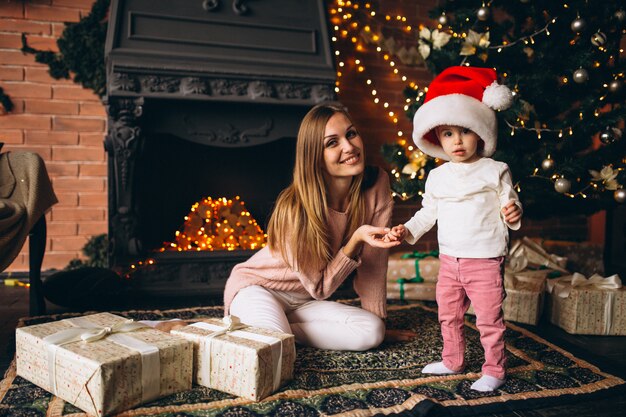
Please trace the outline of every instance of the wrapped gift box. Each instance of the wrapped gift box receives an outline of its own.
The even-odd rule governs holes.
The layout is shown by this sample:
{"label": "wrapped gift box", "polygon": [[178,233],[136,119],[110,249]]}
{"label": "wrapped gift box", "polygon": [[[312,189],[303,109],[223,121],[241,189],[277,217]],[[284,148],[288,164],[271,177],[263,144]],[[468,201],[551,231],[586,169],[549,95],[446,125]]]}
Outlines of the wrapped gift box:
{"label": "wrapped gift box", "polygon": [[[515,273],[509,270],[505,270],[504,281],[505,290],[507,295],[503,303],[504,320],[535,325],[539,322],[543,309],[545,288],[547,276],[554,271],[546,270],[528,270]],[[475,314],[471,305],[467,313],[473,315]]]}
{"label": "wrapped gift box", "polygon": [[399,278],[412,279],[413,283],[424,282],[436,282],[439,271],[439,264],[438,253],[435,251],[423,253],[419,252],[405,253],[394,253],[389,256],[387,275],[387,281],[396,282]]}
{"label": "wrapped gift box", "polygon": [[387,281],[387,299],[402,300],[424,300],[435,301],[436,299],[435,292],[437,283],[433,282],[410,283],[412,282],[405,283],[400,280],[400,282]]}
{"label": "wrapped gift box", "polygon": [[190,342],[153,329],[107,312],[24,327],[16,329],[16,356],[17,374],[92,415],[100,417],[122,411],[159,397],[190,389],[192,384],[193,346]]}
{"label": "wrapped gift box", "polygon": [[588,279],[580,274],[576,273],[570,276],[548,281],[549,300],[548,305],[550,321],[567,332],[573,334],[600,335],[626,335],[626,291],[617,275],[606,278],[596,275]]}
{"label": "wrapped gift box", "polygon": [[295,359],[295,341],[293,335],[249,326],[239,323],[235,316],[229,316],[223,320],[210,319],[171,331],[171,333],[193,342],[194,346],[194,381],[198,384],[252,400],[258,401],[273,393],[285,382],[292,378]]}

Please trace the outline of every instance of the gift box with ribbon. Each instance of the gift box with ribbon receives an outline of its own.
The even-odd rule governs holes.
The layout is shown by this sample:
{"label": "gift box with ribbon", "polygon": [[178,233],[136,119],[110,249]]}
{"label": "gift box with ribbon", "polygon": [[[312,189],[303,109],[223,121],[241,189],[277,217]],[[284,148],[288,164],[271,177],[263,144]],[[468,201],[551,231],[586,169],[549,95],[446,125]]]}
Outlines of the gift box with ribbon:
{"label": "gift box with ribbon", "polygon": [[249,326],[242,323],[234,316],[228,316],[223,319],[209,319],[170,331],[175,335],[194,342],[194,382],[207,387],[256,401],[261,400],[276,391],[279,387],[292,378],[295,359],[295,343],[293,335]]}
{"label": "gift box with ribbon", "polygon": [[388,262],[387,281],[396,282],[401,279],[406,283],[436,282],[439,271],[439,266],[438,251],[431,251],[429,252],[418,252],[398,253],[390,254]]}
{"label": "gift box with ribbon", "polygon": [[596,274],[588,278],[578,272],[572,275],[554,279],[548,281],[547,289],[550,294],[548,304],[550,321],[567,332],[573,334],[602,335],[626,335],[626,288],[624,288],[618,275],[613,275],[606,278]]}
{"label": "gift box with ribbon", "polygon": [[[504,275],[504,286],[507,295],[502,306],[505,320],[510,321],[534,325],[538,324],[540,318],[543,310],[546,281],[547,276],[553,272],[550,270],[530,270],[515,272],[507,268]],[[473,315],[475,314],[471,305],[467,313]]]}
{"label": "gift box with ribbon", "polygon": [[190,389],[192,384],[193,346],[190,342],[153,329],[142,324],[108,313],[91,315],[24,327],[16,328],[16,356],[17,374],[90,414],[99,417],[119,412],[166,395]]}

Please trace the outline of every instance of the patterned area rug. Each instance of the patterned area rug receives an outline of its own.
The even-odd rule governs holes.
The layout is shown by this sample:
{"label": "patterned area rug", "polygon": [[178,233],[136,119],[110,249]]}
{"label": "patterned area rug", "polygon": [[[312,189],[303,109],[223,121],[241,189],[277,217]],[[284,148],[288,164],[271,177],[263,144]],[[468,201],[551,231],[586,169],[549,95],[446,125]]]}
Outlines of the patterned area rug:
{"label": "patterned area rug", "polygon": [[[420,372],[424,365],[439,358],[441,346],[436,310],[422,305],[390,306],[388,324],[390,328],[414,330],[419,335],[414,341],[383,344],[377,349],[362,353],[327,351],[299,346],[294,379],[275,394],[257,403],[196,385],[192,390],[169,396],[123,413],[119,416],[201,417],[313,417],[327,415],[346,417],[373,416],[379,414],[425,415],[429,414],[470,415],[482,410],[497,411],[520,407],[525,409],[553,404],[562,404],[574,399],[591,398],[625,387],[624,380],[604,372],[564,350],[513,324],[507,324],[506,338],[508,361],[508,376],[506,384],[494,393],[481,393],[471,390],[470,386],[479,376],[483,354],[477,330],[472,322],[466,322],[468,367],[466,374],[447,376],[424,376]],[[0,417],[57,417],[62,416],[83,417],[85,413],[16,375],[14,362],[0,384]],[[163,319],[176,317],[191,321],[205,317],[222,317],[221,306],[163,311],[133,311],[117,313],[135,319]],[[75,316],[67,314],[27,319],[19,324],[26,325]]]}

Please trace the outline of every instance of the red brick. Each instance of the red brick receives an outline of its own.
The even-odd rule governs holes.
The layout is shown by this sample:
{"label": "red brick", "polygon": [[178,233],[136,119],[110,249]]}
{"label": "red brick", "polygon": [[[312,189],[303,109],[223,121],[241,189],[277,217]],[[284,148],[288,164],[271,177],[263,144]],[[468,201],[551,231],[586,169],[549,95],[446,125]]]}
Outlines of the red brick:
{"label": "red brick", "polygon": [[19,65],[41,65],[35,62],[34,55],[30,54],[25,54],[20,51],[12,50],[0,50],[0,62],[4,64]]}
{"label": "red brick", "polygon": [[65,29],[65,25],[62,23],[52,23],[52,35],[57,38],[60,38],[62,35]]}
{"label": "red brick", "polygon": [[[16,145],[12,145],[10,151],[23,152],[33,152],[39,154],[45,161],[49,161],[51,158],[51,150],[49,146],[36,146]],[[2,149],[7,151],[10,149]]]}
{"label": "red brick", "polygon": [[0,31],[5,32],[16,32],[20,34],[23,33],[34,33],[43,35],[47,35],[51,34],[51,27],[49,23],[38,22],[34,22],[20,19],[4,19],[0,18]]}
{"label": "red brick", "polygon": [[58,7],[43,5],[39,5],[27,4],[26,7],[25,14],[27,19],[57,22],[77,22],[80,18],[79,10],[63,7]]}
{"label": "red brick", "polygon": [[53,161],[101,161],[105,160],[105,154],[104,149],[100,148],[70,147],[59,146],[53,148]]}
{"label": "red brick", "polygon": [[51,243],[51,251],[77,251],[81,250],[87,242],[87,237],[83,236],[75,236],[69,237],[62,237],[54,238],[50,239]]}
{"label": "red brick", "polygon": [[81,87],[75,85],[69,86],[53,86],[52,92],[52,97],[55,99],[65,99],[83,101],[100,101],[100,98],[91,90],[85,89]]}
{"label": "red brick", "polygon": [[53,188],[58,191],[105,191],[105,180],[92,178],[87,179],[79,178],[52,178]]}
{"label": "red brick", "polygon": [[99,177],[107,177],[107,162],[104,163],[99,163],[81,164],[79,170],[79,175],[82,177],[96,176]]}
{"label": "red brick", "polygon": [[12,109],[11,110],[11,114],[22,114],[26,111],[24,111],[25,103],[24,105],[24,100],[12,98],[11,101],[13,105]]}
{"label": "red brick", "polygon": [[[55,192],[56,196],[59,201],[54,207],[78,207],[78,193],[67,193]],[[50,232],[49,235],[53,235]]]}
{"label": "red brick", "polygon": [[[4,128],[0,130],[0,142],[5,142],[5,148],[7,144],[23,144],[24,140],[24,136],[23,131],[19,130],[9,130]],[[6,117],[5,115],[1,117]]]}
{"label": "red brick", "polygon": [[[72,164],[65,162],[62,163],[58,162],[50,161],[46,164],[49,174],[53,177],[72,177],[76,178],[78,176],[79,168],[77,163]],[[53,156],[56,152],[57,147],[53,147]]]}
{"label": "red brick", "polygon": [[23,0],[3,0],[0,4],[0,16],[7,17],[11,17],[16,18],[24,16],[24,4]]}
{"label": "red brick", "polygon": [[69,263],[72,259],[84,257],[81,252],[65,252],[47,251],[45,254],[42,269],[64,269]]}
{"label": "red brick", "polygon": [[47,66],[43,67],[25,67],[25,77],[26,81],[39,82],[39,83],[61,85],[76,85],[71,79],[55,79],[49,74],[49,70]]}
{"label": "red brick", "polygon": [[108,204],[107,195],[106,193],[92,194],[94,193],[79,193],[79,207],[93,207],[91,206],[99,207],[107,207]]}
{"label": "red brick", "polygon": [[20,81],[24,80],[24,70],[22,67],[8,66],[0,66],[0,80],[5,81]]}
{"label": "red brick", "polygon": [[23,82],[8,82],[3,84],[3,88],[6,94],[12,97],[19,98],[51,98],[51,89],[49,85],[33,83]]}
{"label": "red brick", "polygon": [[80,115],[84,115],[99,116],[106,117],[106,113],[104,105],[100,103],[80,103]]}
{"label": "red brick", "polygon": [[45,114],[74,115],[78,114],[78,103],[67,101],[45,100],[26,100],[26,113]]}
{"label": "red brick", "polygon": [[8,114],[1,117],[2,127],[3,129],[10,128],[42,129],[50,129],[51,125],[51,116],[39,116],[18,114],[14,115]]}
{"label": "red brick", "polygon": [[101,222],[80,222],[78,225],[78,234],[83,235],[89,236],[93,236],[101,234],[108,234],[108,225],[106,221]]}
{"label": "red brick", "polygon": [[0,48],[13,49],[20,49],[22,45],[21,40],[21,35],[17,34],[2,34],[0,37]]}
{"label": "red brick", "polygon": [[104,131],[105,123],[103,119],[89,118],[82,118],[78,117],[74,118],[70,117],[53,117],[53,130],[87,131],[93,132],[94,131]]}
{"label": "red brick", "polygon": [[95,0],[52,0],[53,5],[70,7],[77,8],[85,10],[90,10],[95,2]]}
{"label": "red brick", "polygon": [[[59,48],[57,44],[57,38],[48,36],[32,35],[27,35],[27,45],[30,47],[40,51],[46,51],[59,52]],[[21,48],[21,39],[19,48]]]}
{"label": "red brick", "polygon": [[52,221],[97,221],[105,219],[105,212],[103,209],[89,208],[91,209],[71,208],[55,208],[52,212]]}
{"label": "red brick", "polygon": [[67,145],[78,145],[78,133],[74,132],[63,132],[41,131],[27,131],[25,134],[25,142],[29,144],[38,144]]}
{"label": "red brick", "polygon": [[52,237],[57,236],[74,236],[78,234],[78,230],[79,226],[76,222],[48,222],[47,227],[48,236]]}
{"label": "red brick", "polygon": [[100,133],[86,133],[80,132],[79,137],[79,141],[80,145],[98,146],[102,146],[105,139],[106,134],[104,132]]}

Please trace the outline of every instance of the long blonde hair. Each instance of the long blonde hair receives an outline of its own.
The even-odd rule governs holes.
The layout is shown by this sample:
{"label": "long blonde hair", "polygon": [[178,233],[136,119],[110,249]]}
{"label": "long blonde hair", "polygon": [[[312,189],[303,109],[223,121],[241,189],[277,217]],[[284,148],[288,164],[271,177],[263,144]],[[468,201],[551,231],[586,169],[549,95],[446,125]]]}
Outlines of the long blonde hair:
{"label": "long blonde hair", "polygon": [[[292,269],[307,272],[322,269],[332,258],[328,216],[327,189],[323,175],[323,140],[327,122],[336,113],[344,114],[348,119],[352,120],[344,107],[334,104],[320,104],[311,109],[302,120],[297,138],[295,163],[292,184],[282,191],[278,197],[268,225],[268,241],[270,250],[277,252]],[[347,212],[348,218],[348,238],[364,222],[365,212],[362,188],[364,174],[362,173],[354,177],[350,190],[350,200]]]}

